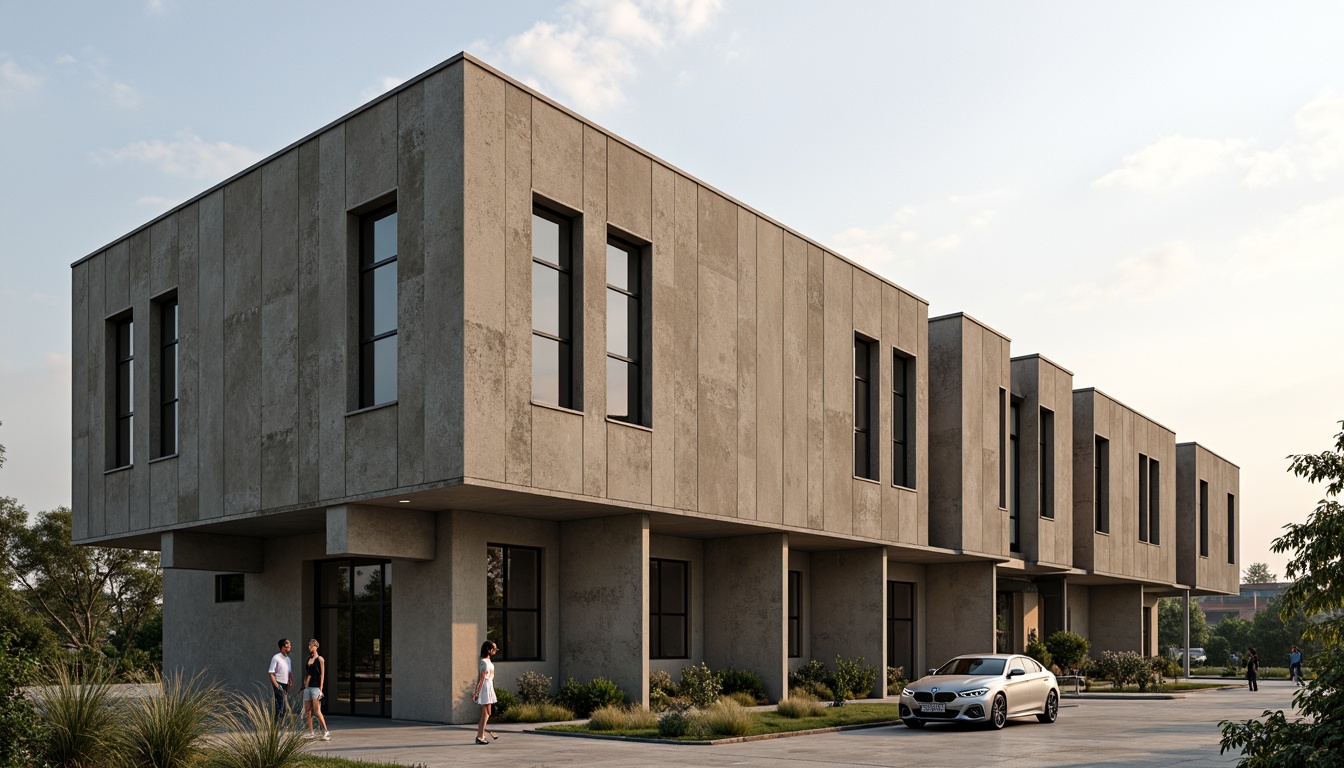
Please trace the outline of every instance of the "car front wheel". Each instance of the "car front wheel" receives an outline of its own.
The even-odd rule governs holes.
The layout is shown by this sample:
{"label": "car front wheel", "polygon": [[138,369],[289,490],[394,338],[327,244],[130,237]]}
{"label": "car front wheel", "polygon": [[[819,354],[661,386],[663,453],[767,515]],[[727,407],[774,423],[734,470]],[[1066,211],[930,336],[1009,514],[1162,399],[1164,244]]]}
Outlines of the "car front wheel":
{"label": "car front wheel", "polygon": [[1053,723],[1057,720],[1058,714],[1059,702],[1057,693],[1052,690],[1048,694],[1044,709],[1037,717],[1040,722],[1048,724]]}
{"label": "car front wheel", "polygon": [[988,722],[989,727],[995,730],[1000,730],[1005,726],[1007,719],[1007,708],[1006,699],[1003,694],[998,694],[995,698],[992,704]]}

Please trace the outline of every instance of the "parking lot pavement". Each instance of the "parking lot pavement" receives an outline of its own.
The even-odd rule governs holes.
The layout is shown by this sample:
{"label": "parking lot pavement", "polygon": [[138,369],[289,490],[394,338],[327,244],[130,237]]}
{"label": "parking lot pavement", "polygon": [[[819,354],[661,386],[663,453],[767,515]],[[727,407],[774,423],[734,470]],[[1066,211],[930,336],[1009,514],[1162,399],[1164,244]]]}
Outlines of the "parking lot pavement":
{"label": "parking lot pavement", "polygon": [[834,768],[838,766],[894,766],[915,765],[948,768],[991,766],[1081,766],[1115,768],[1122,766],[1227,766],[1236,764],[1237,755],[1219,755],[1220,721],[1258,718],[1265,709],[1290,709],[1293,686],[1285,681],[1262,682],[1258,693],[1241,688],[1190,693],[1183,698],[1166,700],[1064,699],[1057,724],[1039,724],[1032,718],[1013,721],[1001,732],[933,725],[920,732],[896,726],[714,746],[670,745],[550,736],[532,732],[529,726],[507,724],[492,728],[501,738],[485,747],[473,744],[474,726],[444,726],[369,719],[331,717],[333,741],[321,743],[318,753],[364,760],[390,761],[433,768],[470,764],[481,766],[785,766],[789,768]]}

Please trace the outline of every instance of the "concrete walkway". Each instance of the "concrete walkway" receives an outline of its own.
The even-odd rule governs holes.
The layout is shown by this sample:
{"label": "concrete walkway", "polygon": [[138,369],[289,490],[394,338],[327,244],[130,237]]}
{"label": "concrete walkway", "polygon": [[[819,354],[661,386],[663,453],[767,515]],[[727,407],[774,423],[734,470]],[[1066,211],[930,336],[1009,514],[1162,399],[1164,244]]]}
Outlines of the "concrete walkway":
{"label": "concrete walkway", "polygon": [[653,744],[550,736],[534,732],[532,725],[506,724],[492,728],[501,737],[487,746],[474,745],[474,726],[449,726],[354,718],[330,718],[334,740],[321,744],[318,753],[370,761],[386,761],[437,768],[448,766],[785,766],[789,768],[834,768],[838,766],[932,766],[952,768],[987,766],[1145,766],[1228,766],[1236,764],[1237,755],[1219,755],[1219,721],[1258,718],[1264,709],[1290,709],[1294,686],[1285,681],[1262,682],[1258,693],[1240,689],[1193,692],[1179,699],[1064,699],[1057,724],[1041,725],[1033,718],[1013,721],[1001,732],[944,726],[915,731],[897,726],[733,744],[705,746]]}

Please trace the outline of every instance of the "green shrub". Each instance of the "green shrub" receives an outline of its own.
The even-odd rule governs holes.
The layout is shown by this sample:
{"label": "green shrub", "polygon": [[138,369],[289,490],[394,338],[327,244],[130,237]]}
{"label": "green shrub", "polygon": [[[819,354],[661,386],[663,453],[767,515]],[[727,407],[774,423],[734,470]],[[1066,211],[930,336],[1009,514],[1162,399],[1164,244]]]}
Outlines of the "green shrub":
{"label": "green shrub", "polygon": [[557,699],[558,703],[572,711],[580,718],[586,718],[594,711],[604,706],[618,706],[624,702],[625,694],[611,681],[602,677],[595,678],[584,685],[571,677],[564,684]]}
{"label": "green shrub", "polygon": [[765,700],[764,685],[759,675],[749,670],[731,668],[720,671],[718,675],[721,683],[721,693],[726,694],[744,693],[753,700],[748,706],[753,706],[757,703]]}
{"label": "green shrub", "polygon": [[679,689],[681,696],[689,700],[692,705],[698,707],[707,707],[717,700],[722,690],[722,684],[719,676],[708,668],[704,663],[698,665],[682,668]]}
{"label": "green shrub", "polygon": [[649,709],[654,712],[661,712],[666,711],[671,707],[672,697],[661,689],[651,688],[649,695]]}
{"label": "green shrub", "polygon": [[795,671],[790,674],[789,679],[790,688],[802,687],[806,690],[812,685],[826,685],[827,673],[824,664],[818,660],[812,659]]}
{"label": "green shrub", "polygon": [[790,692],[789,697],[779,702],[776,709],[779,714],[786,717],[795,718],[816,717],[821,715],[824,708],[820,701],[802,688],[796,688]]}
{"label": "green shrub", "polygon": [[1024,654],[1034,659],[1047,669],[1051,667],[1053,663],[1053,657],[1045,643],[1036,636],[1033,631],[1032,636],[1026,645],[1024,650]]}
{"label": "green shrub", "polygon": [[576,719],[575,714],[570,710],[558,704],[546,702],[538,704],[530,704],[524,703],[510,709],[497,719],[501,722],[525,722],[530,723],[570,721]]}
{"label": "green shrub", "polygon": [[1089,667],[1089,676],[1109,681],[1116,690],[1128,685],[1137,685],[1140,691],[1146,690],[1154,676],[1151,662],[1139,653],[1131,651],[1118,652],[1104,651],[1099,659],[1093,660]]}
{"label": "green shrub", "polygon": [[902,692],[909,681],[904,674],[904,667],[888,667],[886,680],[887,682],[887,691],[888,695],[898,695]]}
{"label": "green shrub", "polygon": [[835,662],[835,669],[829,680],[833,695],[832,700],[838,705],[849,699],[866,698],[872,694],[877,680],[877,669],[864,663],[863,656],[848,661],[837,655]]}
{"label": "green shrub", "polygon": [[753,723],[752,714],[740,704],[730,698],[725,697],[711,704],[703,710],[700,717],[709,730],[716,735],[729,736],[745,736],[750,730]]}
{"label": "green shrub", "polygon": [[670,697],[679,695],[678,687],[668,672],[659,670],[651,673],[649,682],[650,692],[658,691],[665,694]]}
{"label": "green shrub", "polygon": [[517,680],[517,694],[522,703],[537,704],[549,701],[552,682],[552,678],[535,671],[526,671]]}
{"label": "green shrub", "polygon": [[496,692],[497,702],[492,706],[491,717],[500,717],[509,711],[521,705],[520,699],[506,689],[502,688],[496,688]]}
{"label": "green shrub", "polygon": [[588,726],[590,730],[597,731],[628,730],[637,730],[656,727],[659,719],[655,714],[642,707],[627,707],[605,706],[594,711],[589,720]]}
{"label": "green shrub", "polygon": [[211,758],[211,768],[302,768],[306,754],[315,742],[306,738],[306,731],[296,727],[296,719],[293,715],[279,720],[274,715],[273,697],[268,690],[255,696],[235,695],[231,704],[222,712],[223,731],[217,736]]}
{"label": "green shrub", "polygon": [[1079,668],[1087,657],[1090,649],[1090,643],[1080,635],[1064,631],[1057,631],[1046,638],[1045,643],[1046,649],[1050,654],[1054,663],[1067,673],[1072,669]]}
{"label": "green shrub", "polygon": [[686,736],[690,733],[695,722],[695,717],[691,712],[674,710],[663,713],[657,720],[657,728],[661,737],[668,738],[678,738]]}
{"label": "green shrub", "polygon": [[44,759],[56,768],[79,768],[108,764],[113,756],[112,747],[118,724],[109,696],[112,679],[106,670],[96,665],[90,665],[82,676],[71,666],[56,664],[49,668],[55,684],[45,688],[40,695],[39,718],[44,736],[42,750]]}
{"label": "green shrub", "polygon": [[1206,660],[1205,664],[1212,666],[1223,666],[1229,662],[1231,647],[1229,641],[1220,635],[1212,633],[1205,645]]}
{"label": "green shrub", "polygon": [[1184,671],[1181,663],[1170,657],[1162,656],[1156,656],[1151,658],[1151,663],[1153,672],[1158,678],[1159,682],[1164,679],[1175,679],[1180,677]]}
{"label": "green shrub", "polygon": [[214,730],[225,703],[224,692],[219,686],[205,679],[202,672],[189,679],[184,679],[180,671],[164,677],[155,672],[152,679],[160,688],[159,694],[124,699],[122,723],[115,740],[119,757],[128,766],[152,766],[156,768],[190,768],[198,764],[206,754],[210,735]]}
{"label": "green shrub", "polygon": [[31,683],[38,663],[34,651],[24,647],[7,630],[0,633],[0,768],[26,768],[36,763],[41,746],[40,732],[37,726],[37,710],[23,694],[20,687]]}

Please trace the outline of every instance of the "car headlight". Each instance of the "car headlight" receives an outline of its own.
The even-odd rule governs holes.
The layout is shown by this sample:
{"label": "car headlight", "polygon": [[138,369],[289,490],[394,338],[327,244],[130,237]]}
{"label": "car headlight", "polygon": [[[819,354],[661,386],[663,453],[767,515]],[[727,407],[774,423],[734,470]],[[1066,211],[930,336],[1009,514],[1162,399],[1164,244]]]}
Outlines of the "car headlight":
{"label": "car headlight", "polygon": [[913,697],[914,693],[908,686],[902,690],[901,695],[906,696]]}
{"label": "car headlight", "polygon": [[960,697],[972,698],[981,697],[988,693],[989,689],[987,688],[979,688],[959,693]]}

